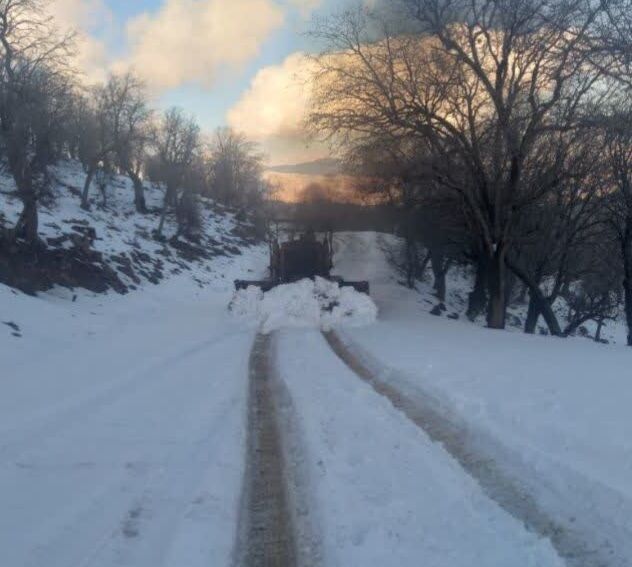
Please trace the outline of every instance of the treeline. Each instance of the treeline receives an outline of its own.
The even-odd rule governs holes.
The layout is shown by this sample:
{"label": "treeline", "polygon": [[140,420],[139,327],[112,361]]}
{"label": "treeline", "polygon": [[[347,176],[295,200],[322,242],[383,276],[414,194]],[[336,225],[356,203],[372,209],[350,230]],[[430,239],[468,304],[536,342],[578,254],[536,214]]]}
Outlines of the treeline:
{"label": "treeline", "polygon": [[[456,263],[469,263],[475,276],[469,299],[468,316],[473,319],[484,312],[489,328],[504,328],[508,303],[520,296],[529,301],[525,332],[533,333],[541,316],[554,336],[572,335],[584,322],[596,320],[599,330],[605,321],[616,316],[623,302],[629,330],[628,343],[632,345],[632,78],[632,4],[626,0],[393,0],[381,9],[348,11],[315,24],[313,34],[327,46],[314,60],[314,91],[309,124],[339,147],[348,167],[376,180],[365,188],[393,204],[399,212],[399,224],[406,241],[408,282],[411,286],[427,264],[431,264],[440,297],[445,294],[445,272]],[[553,305],[566,305],[564,324]]]}
{"label": "treeline", "polygon": [[81,163],[86,175],[80,199],[82,208],[90,208],[91,192],[105,188],[113,174],[128,176],[134,189],[130,196],[139,214],[149,213],[145,197],[145,179],[164,187],[164,198],[156,228],[156,237],[163,237],[166,216],[175,213],[179,234],[190,234],[198,228],[197,196],[203,194],[241,210],[261,202],[266,187],[261,177],[263,158],[256,146],[240,134],[228,129],[218,129],[210,139],[204,136],[195,120],[176,107],[161,113],[152,108],[143,82],[132,73],[112,75],[102,84],[87,86],[84,78],[73,68],[74,38],[72,33],[62,35],[53,20],[45,15],[46,0],[0,0],[0,164],[15,182],[15,194],[22,203],[22,212],[14,226],[2,228],[1,243],[5,248],[19,242],[21,246],[41,246],[38,237],[38,208],[42,196],[48,194],[52,182],[49,167],[64,159],[74,159]]}

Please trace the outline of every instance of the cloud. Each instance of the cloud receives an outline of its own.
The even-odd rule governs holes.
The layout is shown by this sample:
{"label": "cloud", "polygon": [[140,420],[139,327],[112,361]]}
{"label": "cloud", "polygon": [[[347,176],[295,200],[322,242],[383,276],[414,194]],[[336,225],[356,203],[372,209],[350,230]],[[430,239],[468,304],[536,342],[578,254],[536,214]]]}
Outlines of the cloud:
{"label": "cloud", "polygon": [[312,65],[307,57],[299,52],[289,56],[279,65],[264,67],[255,75],[249,87],[227,114],[227,120],[230,126],[244,133],[249,137],[261,143],[268,154],[272,163],[289,163],[314,159],[327,155],[325,148],[321,144],[310,143],[304,125],[304,121],[307,114],[311,91],[309,79]]}
{"label": "cloud", "polygon": [[307,17],[322,4],[322,0],[289,0],[290,4],[299,10],[301,14],[305,17]]}
{"label": "cloud", "polygon": [[132,66],[153,88],[164,89],[177,87],[185,84],[212,85],[222,70],[238,68],[258,55],[263,42],[284,22],[284,12],[271,0],[167,0],[156,14],[145,13],[132,19],[127,26],[127,34],[130,52],[126,59],[117,63],[115,67]]}
{"label": "cloud", "polygon": [[103,0],[53,0],[48,8],[61,32],[72,30],[76,32],[76,65],[86,76],[89,81],[101,80],[106,76],[109,59],[106,44],[101,40],[94,36],[94,32],[98,29],[102,30],[112,24],[113,18],[111,11],[107,8]]}

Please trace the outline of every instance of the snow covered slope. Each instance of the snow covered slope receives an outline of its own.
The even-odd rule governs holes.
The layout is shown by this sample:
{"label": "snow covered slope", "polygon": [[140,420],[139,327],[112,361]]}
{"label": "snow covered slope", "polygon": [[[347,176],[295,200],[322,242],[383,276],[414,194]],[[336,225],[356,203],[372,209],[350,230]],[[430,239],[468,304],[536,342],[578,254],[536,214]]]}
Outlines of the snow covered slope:
{"label": "snow covered slope", "polygon": [[600,345],[581,338],[558,339],[488,330],[472,324],[429,315],[424,296],[399,285],[381,250],[389,237],[366,233],[340,235],[337,244],[337,267],[347,277],[367,276],[371,281],[372,295],[380,311],[380,321],[371,327],[344,330],[344,335],[383,377],[411,397],[434,400],[435,406],[457,423],[465,425],[477,439],[483,454],[500,462],[534,494],[545,508],[562,520],[563,524],[575,526],[599,557],[607,557],[609,565],[632,565],[632,420],[629,413],[632,400],[632,350],[624,346]]}
{"label": "snow covered slope", "polygon": [[[80,208],[80,193],[86,176],[77,162],[67,161],[51,169],[51,194],[42,198],[40,205],[40,237],[50,248],[67,250],[87,245],[89,253],[85,255],[84,264],[95,264],[113,272],[111,278],[104,278],[97,269],[85,287],[99,292],[111,288],[121,291],[132,290],[149,283],[154,284],[168,277],[187,271],[201,285],[211,282],[222,274],[220,256],[229,258],[241,255],[243,249],[257,244],[253,228],[248,222],[238,222],[233,213],[209,199],[200,198],[200,223],[199,238],[196,242],[174,237],[178,229],[173,214],[168,215],[163,240],[158,240],[154,237],[164,196],[162,189],[146,183],[147,214],[138,214],[134,209],[132,185],[127,177],[115,176],[107,188],[107,204],[103,204],[100,192],[93,185],[91,195],[91,211],[86,211]],[[5,174],[0,177],[0,226],[12,227],[19,215],[22,206],[18,199],[10,194],[14,183]],[[61,271],[51,279],[63,283],[65,279],[72,283],[72,274]],[[25,289],[31,283],[34,290],[47,289],[46,282],[26,282]],[[3,275],[0,264],[0,282]]]}

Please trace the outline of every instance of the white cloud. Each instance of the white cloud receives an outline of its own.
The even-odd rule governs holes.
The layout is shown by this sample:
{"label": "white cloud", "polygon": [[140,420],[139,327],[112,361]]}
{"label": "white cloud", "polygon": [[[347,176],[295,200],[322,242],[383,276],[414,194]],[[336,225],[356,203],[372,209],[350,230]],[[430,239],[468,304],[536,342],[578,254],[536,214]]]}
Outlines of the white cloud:
{"label": "white cloud", "polygon": [[289,163],[322,157],[328,153],[322,145],[309,142],[304,124],[311,95],[310,78],[311,63],[303,53],[294,53],[286,58],[280,65],[264,67],[255,75],[248,89],[228,112],[227,118],[229,125],[262,144],[269,155],[271,163]]}
{"label": "white cloud", "polygon": [[62,33],[73,29],[76,33],[76,66],[85,73],[89,81],[102,80],[106,73],[109,61],[106,45],[103,41],[94,37],[93,32],[98,28],[103,29],[111,24],[113,20],[112,14],[102,0],[53,0],[49,6],[49,11],[55,19],[57,25]]}
{"label": "white cloud", "polygon": [[297,8],[305,18],[308,16],[322,4],[322,0],[289,0],[290,4]]}
{"label": "white cloud", "polygon": [[241,66],[257,55],[263,42],[283,24],[284,12],[271,0],[167,0],[156,14],[145,13],[128,22],[127,31],[130,53],[126,60],[118,62],[116,67],[132,66],[152,86],[159,89],[165,89],[193,83],[208,87],[215,81],[219,72]]}

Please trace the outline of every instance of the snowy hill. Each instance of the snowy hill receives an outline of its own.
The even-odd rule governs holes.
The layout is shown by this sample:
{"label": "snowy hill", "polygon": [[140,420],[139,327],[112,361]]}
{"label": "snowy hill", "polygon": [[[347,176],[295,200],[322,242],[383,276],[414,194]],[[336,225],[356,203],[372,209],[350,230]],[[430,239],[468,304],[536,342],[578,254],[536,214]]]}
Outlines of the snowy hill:
{"label": "snowy hill", "polygon": [[[222,272],[212,267],[217,258],[233,258],[242,254],[242,249],[258,244],[254,229],[248,222],[238,222],[233,213],[209,199],[200,198],[201,226],[199,240],[194,242],[172,237],[176,233],[175,218],[167,218],[164,241],[157,241],[153,234],[158,225],[158,212],[163,200],[163,191],[149,184],[145,190],[149,213],[145,215],[137,214],[133,204],[133,191],[129,178],[118,176],[113,178],[107,189],[106,204],[94,184],[92,188],[91,211],[80,209],[80,192],[86,176],[77,162],[69,161],[53,168],[51,194],[42,199],[40,210],[40,236],[52,250],[73,250],[84,266],[83,273],[74,273],[68,269],[38,278],[20,278],[0,265],[0,280],[27,291],[45,290],[56,284],[102,292],[108,289],[123,293],[186,271],[202,285],[215,279]],[[0,179],[0,226],[11,227],[19,215],[22,206],[18,199],[10,195],[13,185],[10,178],[3,175]]]}
{"label": "snowy hill", "polygon": [[[0,337],[11,336],[18,338],[46,334],[41,325],[54,320],[62,326],[56,330],[63,335],[76,336],[93,312],[107,305],[130,305],[143,302],[133,298],[129,302],[115,296],[122,294],[146,295],[156,284],[162,283],[153,295],[190,293],[205,286],[231,291],[233,278],[245,277],[254,269],[264,271],[267,259],[267,248],[256,239],[253,226],[246,221],[237,221],[234,213],[208,199],[201,198],[201,227],[199,240],[193,242],[171,236],[176,233],[175,218],[168,217],[163,241],[156,240],[152,234],[158,223],[158,210],[163,198],[163,191],[150,185],[145,192],[150,213],[142,215],[134,211],[132,186],[126,177],[115,177],[108,189],[106,206],[102,205],[100,193],[93,187],[91,211],[81,209],[79,194],[85,175],[77,163],[67,162],[53,169],[52,194],[45,199],[40,209],[40,236],[48,245],[52,256],[58,250],[67,253],[77,261],[70,266],[62,264],[60,270],[22,274],[0,261],[0,323]],[[21,203],[9,194],[12,187],[12,181],[3,175],[0,179],[3,191],[0,195],[0,225],[11,226],[19,214]]]}

